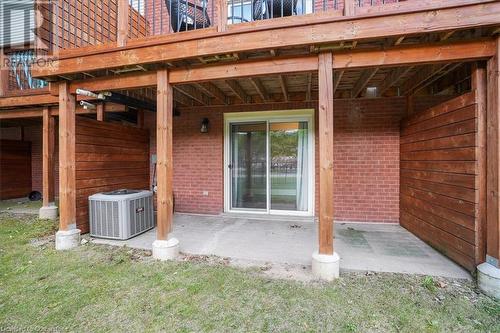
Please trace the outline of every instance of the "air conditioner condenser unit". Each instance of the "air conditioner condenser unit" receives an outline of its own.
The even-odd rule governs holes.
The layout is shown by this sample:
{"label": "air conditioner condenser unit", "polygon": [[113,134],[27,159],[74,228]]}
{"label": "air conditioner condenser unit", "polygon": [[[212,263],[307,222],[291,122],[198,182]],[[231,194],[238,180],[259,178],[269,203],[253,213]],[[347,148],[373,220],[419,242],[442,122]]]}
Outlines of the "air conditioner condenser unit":
{"label": "air conditioner condenser unit", "polygon": [[89,196],[89,211],[90,235],[94,237],[124,240],[131,238],[155,227],[155,223],[153,201],[153,192],[145,190],[132,190],[123,189],[115,191],[100,193]]}

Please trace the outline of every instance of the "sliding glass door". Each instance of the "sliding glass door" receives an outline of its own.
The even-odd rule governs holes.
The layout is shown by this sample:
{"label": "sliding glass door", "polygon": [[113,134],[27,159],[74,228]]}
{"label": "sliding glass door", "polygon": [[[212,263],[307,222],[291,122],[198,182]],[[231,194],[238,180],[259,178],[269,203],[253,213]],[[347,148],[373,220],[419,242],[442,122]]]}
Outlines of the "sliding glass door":
{"label": "sliding glass door", "polygon": [[232,196],[231,200],[232,204],[232,208],[261,209],[266,209],[267,205],[267,138],[266,134],[268,125],[264,122],[257,122],[259,123],[231,124],[231,153],[232,157],[230,166],[231,172]]}
{"label": "sliding glass door", "polygon": [[283,123],[271,123],[269,126],[270,150],[270,210],[308,211],[308,135],[307,122],[289,122]]}
{"label": "sliding glass door", "polygon": [[228,188],[229,206],[229,211],[244,211],[270,213],[286,213],[302,215],[312,214],[312,199],[313,159],[312,144],[310,128],[312,120],[280,117],[273,119],[256,119],[252,121],[230,121],[226,124],[228,132],[226,140],[226,158],[228,170],[226,180],[229,184]]}

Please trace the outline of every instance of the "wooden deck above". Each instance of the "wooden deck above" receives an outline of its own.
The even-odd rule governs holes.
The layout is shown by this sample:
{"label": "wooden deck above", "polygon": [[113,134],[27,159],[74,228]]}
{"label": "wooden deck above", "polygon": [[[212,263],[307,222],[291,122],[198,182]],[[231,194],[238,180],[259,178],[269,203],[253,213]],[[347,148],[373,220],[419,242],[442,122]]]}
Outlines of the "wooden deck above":
{"label": "wooden deck above", "polygon": [[334,53],[353,49],[384,48],[396,45],[409,45],[435,41],[473,39],[497,33],[500,25],[500,2],[491,0],[445,0],[441,1],[407,1],[375,6],[353,7],[345,6],[343,10],[333,9],[305,15],[284,17],[222,26],[212,26],[204,29],[113,41],[103,44],[77,48],[60,50],[51,66],[39,66],[34,69],[34,76],[54,81],[60,78],[81,79],[90,76],[108,75],[110,69],[115,73],[155,70],[160,66],[179,67],[202,66],[215,62],[228,62],[246,59],[256,59],[269,58],[277,55],[303,55],[331,49]]}

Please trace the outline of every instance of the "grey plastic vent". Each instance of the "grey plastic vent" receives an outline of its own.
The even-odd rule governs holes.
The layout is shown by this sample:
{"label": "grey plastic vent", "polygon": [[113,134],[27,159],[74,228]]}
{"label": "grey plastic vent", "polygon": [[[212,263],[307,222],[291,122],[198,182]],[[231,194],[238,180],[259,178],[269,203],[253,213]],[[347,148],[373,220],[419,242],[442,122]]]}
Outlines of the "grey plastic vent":
{"label": "grey plastic vent", "polygon": [[123,240],[128,239],[155,227],[153,207],[153,193],[149,191],[123,190],[120,190],[111,192],[95,194],[89,197],[89,207],[90,235],[94,237],[117,239]]}

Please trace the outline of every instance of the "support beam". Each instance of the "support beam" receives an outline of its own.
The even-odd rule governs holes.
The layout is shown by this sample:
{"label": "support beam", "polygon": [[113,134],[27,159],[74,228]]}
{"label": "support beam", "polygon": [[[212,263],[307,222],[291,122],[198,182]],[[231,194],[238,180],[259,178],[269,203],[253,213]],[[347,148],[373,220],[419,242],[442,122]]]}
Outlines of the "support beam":
{"label": "support beam", "polygon": [[334,251],[333,239],[334,235],[334,176],[333,171],[334,127],[333,92],[333,73],[332,66],[333,58],[331,53],[319,53],[319,60],[318,82],[319,92],[319,103],[318,114],[319,131],[318,135],[319,143],[319,161],[320,172],[319,187],[320,198],[318,235],[319,245],[318,253],[313,254],[313,259],[312,264],[313,274],[319,278],[328,280],[332,280],[339,276],[339,257]]}
{"label": "support beam", "polygon": [[72,94],[76,93],[76,89],[82,89],[97,92],[105,90],[127,90],[147,88],[156,86],[156,71],[151,71],[149,72],[141,72],[117,75],[113,75],[88,79],[84,80],[72,81],[70,85],[70,90]]}
{"label": "support beam", "polygon": [[500,187],[500,160],[499,156],[500,142],[500,36],[496,37],[496,55],[489,60],[487,64],[487,138],[487,154],[486,158],[487,162],[487,214],[486,258],[486,262],[478,266],[478,286],[482,291],[490,296],[500,300],[500,207],[499,203]]}
{"label": "support beam", "polygon": [[377,67],[369,69],[368,69],[362,72],[361,76],[360,77],[354,86],[351,94],[352,98],[357,98],[365,88],[376,73],[377,73],[378,69]]}
{"label": "support beam", "polygon": [[105,121],[104,103],[98,103],[96,106],[96,120],[99,121]]}
{"label": "support beam", "polygon": [[144,122],[145,112],[142,110],[138,110],[137,113],[137,127],[142,128],[144,128]]}
{"label": "support beam", "polygon": [[43,206],[40,210],[40,218],[46,218],[53,219],[57,218],[57,208],[54,202],[55,192],[54,188],[55,184],[54,171],[54,159],[55,137],[55,120],[53,116],[51,116],[49,107],[45,107],[43,110],[42,149],[42,185],[43,189],[42,193],[43,201]]}
{"label": "support beam", "polygon": [[207,95],[212,97],[213,98],[226,105],[228,104],[227,101],[227,96],[214,84],[210,82],[204,82],[202,83],[196,83],[195,85],[202,91]]}
{"label": "support beam", "polygon": [[270,99],[269,95],[266,90],[259,78],[250,78],[250,81],[253,86],[256,90],[261,98],[263,102],[269,101]]}
{"label": "support beam", "polygon": [[340,70],[336,72],[335,72],[334,76],[334,80],[333,93],[335,96],[335,93],[340,83],[345,72],[344,70]]}
{"label": "support beam", "polygon": [[286,103],[289,99],[288,91],[286,81],[284,76],[283,75],[279,75],[279,80],[282,92],[284,99],[284,100]]}
{"label": "support beam", "polygon": [[156,240],[153,244],[153,257],[157,259],[164,260],[173,259],[178,256],[179,248],[179,243],[177,239],[168,237],[172,229],[173,217],[173,88],[169,81],[169,74],[167,69],[158,70],[157,97],[157,180],[158,185],[157,194],[157,235]]}
{"label": "support beam", "polygon": [[195,89],[193,86],[187,85],[180,85],[175,87],[175,89],[197,102],[203,105],[209,105],[210,103],[210,99],[199,90]]}
{"label": "support beam", "polygon": [[333,165],[334,127],[333,94],[333,73],[331,65],[332,63],[332,53],[321,53],[319,56],[319,76],[318,80],[319,90],[319,115],[318,119],[319,127],[319,135],[320,173],[320,197],[319,220],[319,253],[332,255],[334,251],[333,244],[333,222],[334,212]]}
{"label": "support beam", "polygon": [[129,15],[130,11],[129,0],[118,0],[117,21],[117,46],[122,47],[127,44],[128,36],[130,28]]}
{"label": "support beam", "polygon": [[477,173],[478,175],[476,179],[477,183],[476,200],[477,206],[475,242],[476,246],[476,252],[475,260],[476,264],[480,264],[485,261],[486,249],[486,224],[487,180],[486,147],[487,143],[486,138],[487,133],[486,114],[487,110],[486,67],[479,63],[472,64],[471,81],[471,88],[475,92],[477,108],[477,122],[476,147]]}
{"label": "support beam", "polygon": [[421,89],[423,84],[442,71],[450,65],[448,64],[436,64],[434,65],[429,65],[423,68],[420,68],[413,76],[408,78],[402,85],[400,90],[403,95],[413,94],[418,90],[416,89]]}
{"label": "support beam", "polygon": [[47,90],[47,93],[37,94],[25,96],[18,96],[6,97],[0,98],[0,107],[7,108],[11,107],[32,106],[30,105],[36,106],[49,104],[57,104],[59,101],[58,97],[50,95]]}
{"label": "support beam", "polygon": [[76,229],[76,163],[75,144],[76,101],[75,96],[69,93],[69,82],[61,82],[59,85],[59,199],[60,211],[59,230],[56,234],[56,249],[61,250],[70,249],[79,245],[80,230]]}
{"label": "support beam", "polygon": [[383,96],[390,88],[396,85],[399,80],[410,72],[413,68],[413,66],[406,66],[404,67],[400,67],[393,70],[386,76],[382,84],[380,85],[378,93],[379,96]]}
{"label": "support beam", "polygon": [[[487,118],[488,120],[488,131],[487,135],[488,149],[487,157],[488,171],[488,196],[487,200],[488,214],[487,219],[488,223],[487,228],[488,232],[487,245],[487,254],[490,262],[499,269],[500,249],[500,206],[499,202],[500,192],[500,159],[499,155],[500,143],[500,62],[500,49],[496,56],[490,59],[487,66],[488,86],[487,106],[488,110]],[[500,37],[497,37],[497,42],[500,48]]]}
{"label": "support beam", "polygon": [[226,83],[233,93],[244,103],[248,102],[249,101],[249,97],[247,94],[236,80],[225,80]]}

